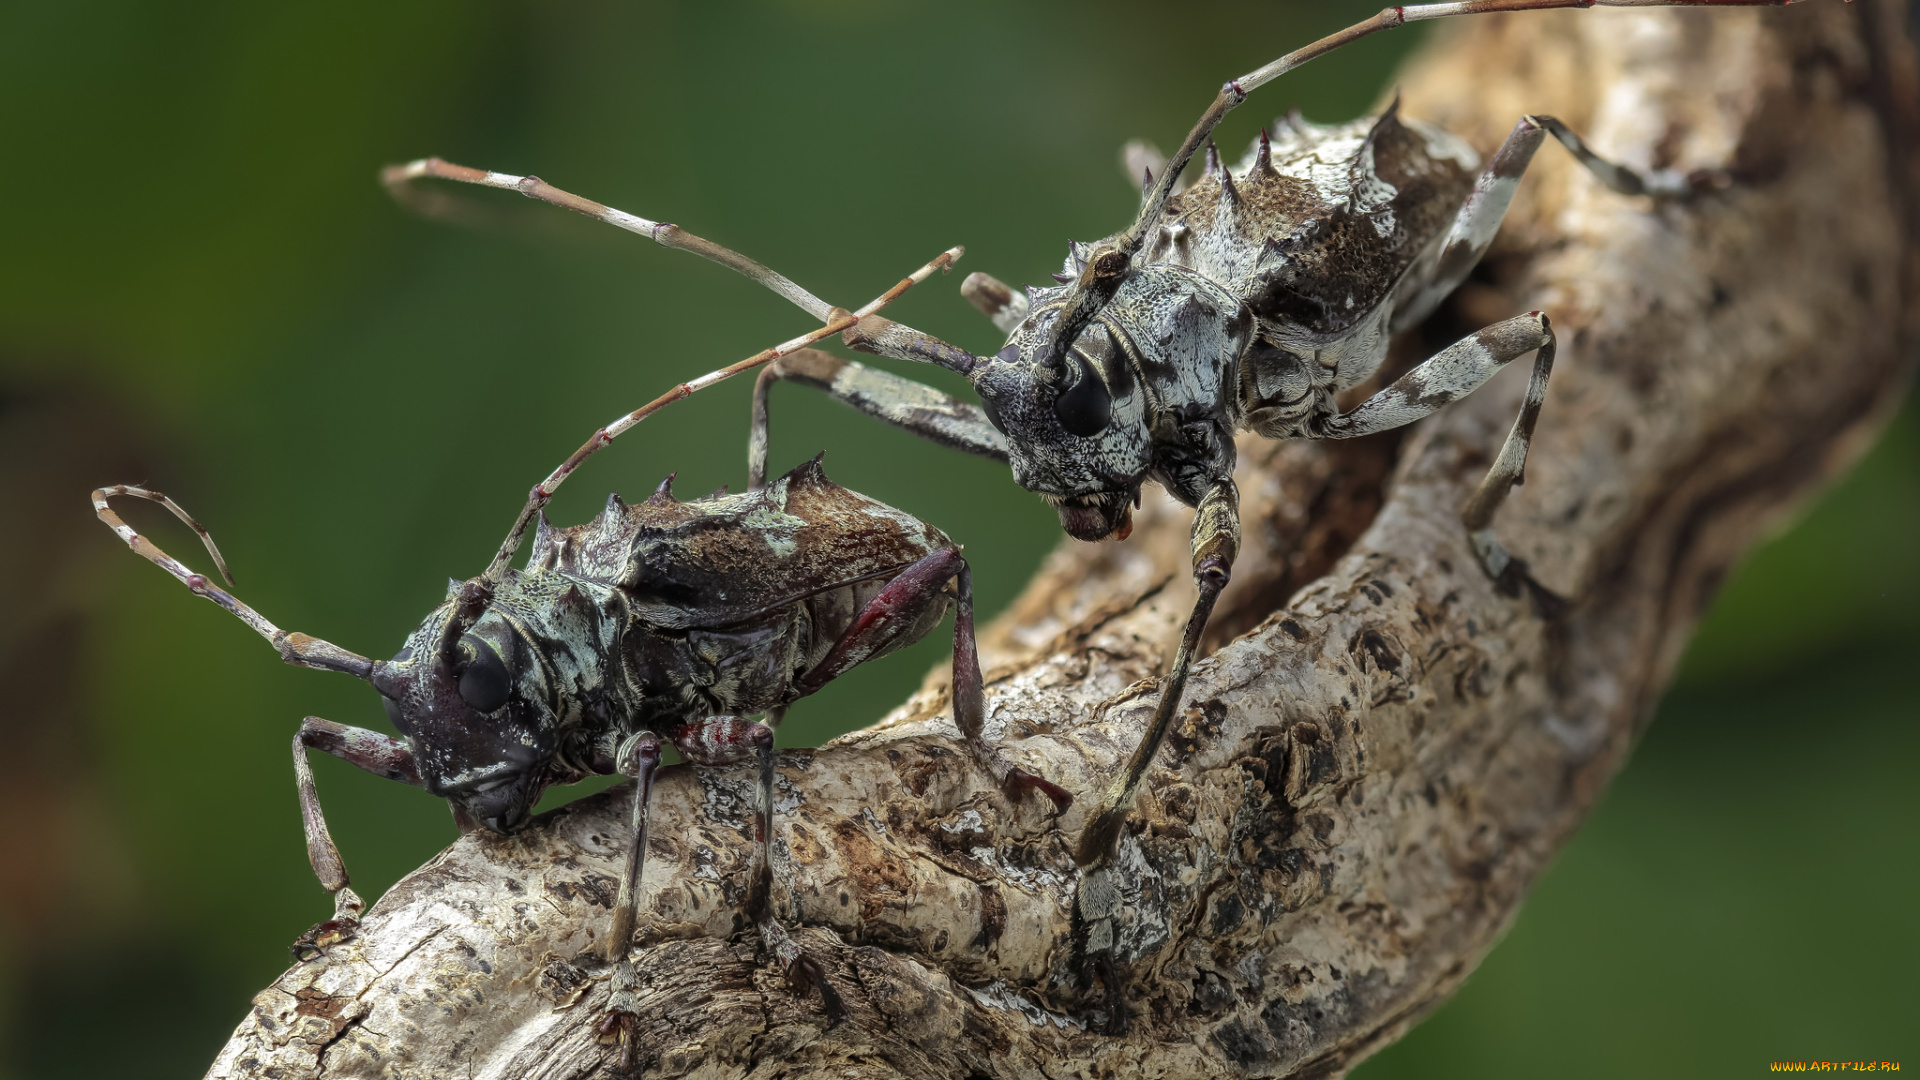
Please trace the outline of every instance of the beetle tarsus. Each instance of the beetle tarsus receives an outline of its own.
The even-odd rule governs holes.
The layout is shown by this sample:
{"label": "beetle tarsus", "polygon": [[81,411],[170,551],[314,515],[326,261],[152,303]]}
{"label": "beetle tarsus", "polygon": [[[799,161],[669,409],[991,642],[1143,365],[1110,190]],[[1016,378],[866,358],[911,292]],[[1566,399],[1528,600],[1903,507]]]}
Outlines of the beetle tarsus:
{"label": "beetle tarsus", "polygon": [[1090,987],[1096,981],[1103,987],[1107,1013],[1106,1021],[1102,1026],[1103,1034],[1116,1038],[1126,1036],[1128,1029],[1128,1012],[1117,966],[1110,952],[1089,953],[1083,968],[1083,978]]}
{"label": "beetle tarsus", "polygon": [[295,939],[289,949],[297,962],[306,963],[322,958],[330,948],[356,936],[359,928],[359,919],[349,917],[326,920],[315,925]]}
{"label": "beetle tarsus", "polygon": [[635,1073],[640,1016],[637,1010],[636,992],[638,980],[636,970],[630,960],[623,959],[615,964],[608,1007],[595,1027],[600,1043],[619,1046],[614,1070],[618,1075],[630,1076]]}
{"label": "beetle tarsus", "polygon": [[837,1027],[848,1020],[848,1012],[842,998],[827,979],[823,968],[817,961],[803,952],[785,967],[785,975],[794,992],[803,998],[816,991],[821,999],[822,1009],[828,1019],[829,1027]]}
{"label": "beetle tarsus", "polygon": [[342,883],[335,892],[335,912],[333,917],[312,926],[292,943],[290,950],[297,962],[305,963],[322,958],[331,947],[356,937],[360,924],[359,916],[364,909],[364,901],[349,887]]}
{"label": "beetle tarsus", "polygon": [[1065,813],[1073,803],[1073,794],[1056,784],[1026,770],[1015,767],[1010,769],[1002,783],[1002,789],[1009,798],[1017,801],[1028,792],[1037,792],[1047,798],[1054,806],[1056,815]]}

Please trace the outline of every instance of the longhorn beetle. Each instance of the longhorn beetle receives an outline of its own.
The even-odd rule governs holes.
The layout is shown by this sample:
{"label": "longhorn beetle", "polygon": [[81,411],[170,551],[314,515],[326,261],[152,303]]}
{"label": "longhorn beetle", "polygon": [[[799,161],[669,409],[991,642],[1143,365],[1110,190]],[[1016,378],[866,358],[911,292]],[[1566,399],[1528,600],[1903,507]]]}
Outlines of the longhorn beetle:
{"label": "longhorn beetle", "polygon": [[[769,485],[757,477],[747,492],[680,501],[671,494],[671,475],[647,501],[629,507],[615,494],[595,520],[569,529],[550,526],[542,510],[568,474],[621,433],[672,401],[852,326],[959,256],[953,248],[857,312],[829,309],[823,328],[681,385],[601,429],[534,489],[502,545],[481,576],[457,582],[391,660],[374,661],[325,641],[280,628],[128,527],[108,504],[117,495],[159,502],[198,534],[229,587],[233,580],[208,531],[164,494],[123,484],[93,491],[96,514],[135,551],[247,623],[294,665],[349,673],[377,689],[400,738],[308,716],[293,739],[295,772],[310,861],[323,886],[336,896],[335,914],[296,940],[295,955],[307,959],[355,933],[362,908],[322,815],[306,752],[316,750],[448,799],[463,830],[518,831],[547,787],[611,773],[633,778],[632,841],[603,953],[614,969],[613,995],[600,1032],[621,1041],[621,1071],[632,1070],[636,974],[628,956],[647,844],[647,807],[663,736],[697,766],[757,760],[756,842],[745,909],[797,991],[817,990],[832,1021],[846,1013],[819,965],[796,945],[772,912],[770,851],[775,729],[788,706],[854,666],[919,641],[954,607],[954,717],[977,761],[1011,798],[1037,790],[1063,811],[1072,799],[1063,789],[1009,763],[983,739],[983,694],[974,638],[970,571],[957,546],[931,525],[829,482],[816,458]],[[726,249],[674,230],[679,245],[812,300],[789,281]],[[508,567],[529,527],[536,528],[524,570]]]}
{"label": "longhorn beetle", "polygon": [[[1125,1008],[1114,959],[1120,898],[1111,874],[1122,831],[1139,786],[1180,706],[1189,667],[1216,600],[1228,582],[1239,544],[1234,434],[1247,429],[1271,438],[1345,439],[1402,427],[1475,390],[1516,358],[1536,355],[1523,406],[1485,478],[1462,510],[1462,522],[1485,572],[1511,590],[1526,576],[1492,534],[1492,517],[1522,474],[1553,362],[1555,341],[1547,315],[1537,310],[1494,324],[1440,352],[1349,412],[1341,413],[1334,395],[1365,383],[1382,367],[1391,334],[1420,322],[1462,281],[1487,250],[1532,155],[1551,134],[1604,185],[1623,195],[1679,199],[1729,184],[1727,172],[1636,171],[1604,160],[1551,116],[1524,116],[1485,166],[1462,140],[1399,115],[1397,100],[1378,117],[1328,127],[1285,118],[1228,168],[1209,135],[1256,88],[1307,61],[1383,29],[1460,14],[1590,6],[1759,6],[1791,0],[1467,0],[1390,8],[1225,84],[1170,160],[1143,146],[1129,148],[1129,168],[1142,174],[1142,205],[1129,227],[1096,243],[1073,243],[1057,286],[1018,292],[982,273],[969,275],[961,292],[1008,336],[999,352],[982,357],[881,317],[866,319],[842,337],[854,349],[894,359],[934,364],[965,376],[981,399],[981,409],[905,379],[817,353],[799,354],[763,369],[755,386],[749,475],[765,476],[769,387],[781,379],[806,383],[878,420],[961,450],[1010,463],[1017,482],[1054,505],[1065,532],[1080,540],[1125,539],[1144,483],[1152,479],[1196,512],[1191,533],[1192,570],[1199,594],[1145,734],[1090,816],[1074,855],[1084,873],[1074,903],[1083,979],[1105,985],[1111,1029],[1125,1030]],[[1183,191],[1181,173],[1204,146],[1204,175]]]}

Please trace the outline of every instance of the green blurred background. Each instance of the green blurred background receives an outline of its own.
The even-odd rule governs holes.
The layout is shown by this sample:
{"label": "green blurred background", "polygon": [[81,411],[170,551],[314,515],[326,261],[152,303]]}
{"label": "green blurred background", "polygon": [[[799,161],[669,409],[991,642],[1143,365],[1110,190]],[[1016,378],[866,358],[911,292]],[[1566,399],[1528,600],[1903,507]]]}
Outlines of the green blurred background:
{"label": "green blurred background", "polygon": [[[198,1076],[258,990],[286,965],[285,943],[330,908],[305,863],[287,753],[300,715],[385,727],[371,693],[350,679],[284,667],[245,627],[130,555],[91,519],[84,494],[99,482],[146,481],[178,497],[218,535],[247,599],[279,623],[384,656],[440,597],[445,579],[479,570],[530,486],[602,422],[668,386],[805,329],[805,317],[730,273],[559,212],[496,195],[499,228],[468,231],[409,218],[373,182],[378,165],[431,153],[552,182],[744,249],[840,304],[859,303],[951,243],[968,245],[962,267],[1032,281],[1056,267],[1063,241],[1116,228],[1137,200],[1114,166],[1128,136],[1174,142],[1222,79],[1372,10],[1366,3],[1206,3],[1203,20],[1143,4],[719,3],[673,7],[612,4],[8,2],[0,20],[0,479],[6,486],[0,593],[0,776],[16,809],[0,834],[0,1077]],[[1466,990],[1360,1075],[1750,1075],[1776,1057],[1915,1059],[1920,740],[1910,678],[1920,634],[1920,441],[1911,410],[1865,464],[1734,577],[1631,766]],[[987,611],[1003,606],[1058,535],[1051,513],[994,466],[922,446],[796,389],[779,395],[775,465],[825,449],[835,479],[927,517],[967,544]],[[639,496],[671,470],[686,493],[742,481],[748,383],[741,379],[665,412],[593,462],[557,500],[556,521],[590,517],[609,489]],[[321,758],[314,763],[335,832],[362,893],[372,897],[454,836],[443,804]],[[1362,112],[1418,35],[1407,30],[1291,76],[1228,130],[1234,145],[1289,104],[1323,120]],[[849,677],[795,711],[782,740],[806,745],[878,716],[948,650],[939,638]],[[995,335],[955,293],[958,277],[928,283],[898,305],[903,319],[980,348]],[[191,560],[192,537],[136,505],[128,517]]]}

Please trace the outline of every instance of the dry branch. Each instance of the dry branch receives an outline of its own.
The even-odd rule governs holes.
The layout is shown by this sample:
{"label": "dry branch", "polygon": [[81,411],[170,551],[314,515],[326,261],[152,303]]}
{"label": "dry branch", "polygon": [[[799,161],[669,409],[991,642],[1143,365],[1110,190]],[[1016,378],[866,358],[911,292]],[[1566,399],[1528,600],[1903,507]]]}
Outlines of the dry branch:
{"label": "dry branch", "polygon": [[[640,943],[648,1024],[639,1053],[651,1076],[1337,1075],[1397,1035],[1461,984],[1623,761],[1714,586],[1753,538],[1860,451],[1898,398],[1920,337],[1914,210],[1920,89],[1899,3],[1864,0],[1771,11],[1530,15],[1464,25],[1428,50],[1402,84],[1405,107],[1491,148],[1522,112],[1551,111],[1627,162],[1688,168],[1734,164],[1742,183],[1684,208],[1610,195],[1551,146],[1542,151],[1488,266],[1432,339],[1536,306],[1552,313],[1563,346],[1527,481],[1497,523],[1538,584],[1504,596],[1477,569],[1456,514],[1513,414],[1526,376],[1513,371],[1405,438],[1352,445],[1242,443],[1246,547],[1218,621],[1219,651],[1196,667],[1183,720],[1144,793],[1124,856],[1132,891],[1121,949],[1138,1015],[1124,1041],[1088,1030],[1099,1000],[1075,988],[1069,943],[1070,851],[1090,798],[1058,822],[1001,804],[967,764],[938,679],[875,727],[781,759],[777,897],[798,938],[827,963],[853,1019],[834,1031],[763,962],[736,914],[749,862],[749,771],[671,771],[660,781]],[[606,1071],[609,1053],[589,1033],[607,989],[588,951],[605,926],[626,834],[617,791],[562,809],[518,839],[467,836],[383,897],[357,939],[262,991],[211,1075],[571,1077]],[[1127,545],[1065,545],[987,638],[990,728],[1021,762],[1083,793],[1116,769],[1145,720],[1188,602],[1184,511],[1151,503]]]}

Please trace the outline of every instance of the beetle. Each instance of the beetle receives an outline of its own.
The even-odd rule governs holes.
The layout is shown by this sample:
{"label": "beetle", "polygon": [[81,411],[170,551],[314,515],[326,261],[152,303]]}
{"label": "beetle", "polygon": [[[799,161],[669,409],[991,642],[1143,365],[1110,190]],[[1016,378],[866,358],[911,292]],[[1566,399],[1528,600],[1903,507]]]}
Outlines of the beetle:
{"label": "beetle", "polygon": [[[977,406],[893,374],[818,353],[797,354],[763,370],[756,384],[749,445],[752,475],[764,475],[770,386],[783,379],[811,386],[873,418],[950,447],[1008,463],[1016,482],[1052,504],[1066,533],[1079,540],[1126,539],[1144,485],[1151,481],[1194,510],[1190,556],[1198,595],[1144,735],[1090,817],[1073,854],[1082,871],[1073,911],[1083,979],[1105,985],[1110,1029],[1123,1032],[1127,1017],[1113,958],[1120,897],[1112,876],[1126,818],[1181,702],[1185,681],[1213,606],[1230,579],[1240,540],[1234,435],[1249,430],[1270,438],[1347,439],[1403,427],[1470,393],[1517,358],[1535,356],[1524,403],[1485,477],[1461,512],[1462,525],[1483,569],[1507,593],[1537,587],[1494,536],[1493,516],[1523,473],[1554,359],[1555,339],[1547,313],[1535,310],[1498,322],[1442,350],[1348,412],[1335,396],[1368,383],[1383,365],[1392,335],[1420,323],[1463,281],[1490,245],[1532,155],[1550,134],[1606,187],[1624,196],[1683,199],[1731,184],[1727,171],[1634,170],[1605,160],[1553,116],[1524,116],[1486,163],[1460,139],[1400,114],[1398,99],[1378,116],[1330,126],[1284,117],[1234,164],[1225,164],[1210,134],[1254,89],[1316,57],[1383,29],[1456,15],[1556,7],[1778,5],[1789,0],[1469,0],[1393,7],[1226,83],[1170,159],[1142,144],[1128,148],[1130,171],[1141,178],[1142,205],[1129,227],[1094,243],[1072,243],[1056,285],[1019,292],[985,274],[970,274],[961,291],[1006,336],[1000,350],[983,356],[875,315],[842,336],[856,350],[896,360],[931,364],[965,376],[980,399]],[[1204,149],[1204,174],[1182,189],[1183,172]]]}
{"label": "beetle", "polygon": [[[984,737],[984,702],[974,632],[971,574],[959,547],[933,525],[830,482],[817,457],[768,484],[758,477],[746,491],[679,501],[668,477],[648,499],[630,506],[614,494],[598,517],[580,526],[554,528],[542,508],[577,465],[652,412],[728,375],[778,358],[833,330],[825,328],[678,387],[599,431],[534,491],[484,574],[456,582],[390,660],[376,661],[302,633],[287,632],[126,525],[109,503],[121,495],[159,503],[198,533],[229,587],[233,578],[209,533],[171,498],[149,489],[121,484],[93,491],[95,512],[129,547],[250,625],[291,664],[352,674],[375,687],[399,738],[308,716],[293,738],[294,765],[310,863],[336,902],[334,915],[295,941],[295,956],[308,960],[355,934],[362,908],[324,820],[307,756],[314,749],[448,800],[463,831],[519,832],[546,788],[600,774],[633,778],[632,839],[604,950],[615,981],[601,1032],[622,1042],[620,1068],[631,1071],[637,976],[629,952],[647,843],[647,808],[664,738],[695,766],[758,762],[754,859],[744,908],[797,992],[817,991],[831,1021],[845,1019],[845,1009],[818,963],[793,942],[769,903],[774,731],[788,707],[852,668],[922,639],[954,611],[954,718],[976,762],[1011,799],[1037,791],[1063,812],[1072,797],[1060,787],[1008,762]],[[844,328],[958,256],[949,251],[863,309],[827,323]],[[508,566],[530,524],[534,529],[523,569]]]}

